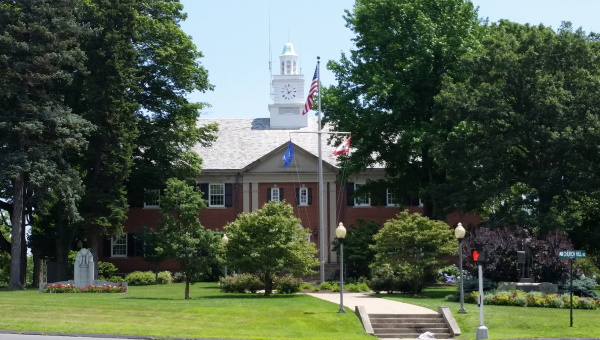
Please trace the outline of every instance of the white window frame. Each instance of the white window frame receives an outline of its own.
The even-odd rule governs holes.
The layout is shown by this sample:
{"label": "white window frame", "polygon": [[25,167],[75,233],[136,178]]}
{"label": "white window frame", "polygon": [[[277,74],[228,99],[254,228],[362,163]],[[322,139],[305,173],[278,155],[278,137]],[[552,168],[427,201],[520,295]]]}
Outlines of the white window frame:
{"label": "white window frame", "polygon": [[281,201],[281,192],[280,188],[278,188],[274,187],[276,188],[271,188],[269,200],[272,201]]}
{"label": "white window frame", "polygon": [[111,257],[115,258],[116,257],[127,257],[127,246],[128,248],[127,239],[127,233],[122,234],[124,235],[113,237],[111,240]]}
{"label": "white window frame", "polygon": [[[208,197],[209,207],[225,207],[225,184],[223,183],[210,183],[209,186],[209,190]],[[221,188],[218,191],[217,188]],[[219,201],[223,203],[219,204]]]}
{"label": "white window frame", "polygon": [[365,197],[367,198],[362,197],[358,197],[356,194],[357,189],[361,186],[365,184],[366,183],[355,183],[354,204],[355,207],[370,207],[371,205],[371,201],[370,197]]}
{"label": "white window frame", "polygon": [[160,190],[158,189],[145,189],[144,192],[144,205],[143,207],[147,209],[155,209],[160,208]]}
{"label": "white window frame", "polygon": [[388,188],[387,190],[386,188],[386,205],[392,207],[396,207],[398,206],[397,199],[395,195],[392,190]]}
{"label": "white window frame", "polygon": [[304,187],[300,187],[302,188],[299,188],[298,197],[298,205],[301,206],[308,206],[309,204],[309,192],[308,188]]}

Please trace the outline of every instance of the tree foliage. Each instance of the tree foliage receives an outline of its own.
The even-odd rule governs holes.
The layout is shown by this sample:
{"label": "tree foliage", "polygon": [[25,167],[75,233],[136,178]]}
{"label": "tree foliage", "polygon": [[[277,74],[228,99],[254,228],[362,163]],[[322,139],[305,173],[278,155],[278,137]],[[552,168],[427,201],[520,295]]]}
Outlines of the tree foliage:
{"label": "tree foliage", "polygon": [[252,213],[240,214],[236,220],[228,224],[225,228],[229,241],[226,247],[226,258],[231,265],[242,273],[255,274],[262,278],[265,286],[265,296],[272,293],[274,277],[277,274],[290,273],[296,275],[308,274],[313,272],[313,268],[319,265],[318,260],[313,256],[317,251],[313,243],[306,240],[310,232],[300,226],[300,220],[296,218],[290,205],[284,202],[270,201],[257,211]]}
{"label": "tree foliage", "polygon": [[[344,273],[346,277],[357,279],[361,277],[367,278],[371,276],[370,269],[370,264],[375,260],[375,253],[371,247],[375,242],[374,237],[379,230],[380,224],[376,221],[372,220],[368,221],[359,218],[357,225],[350,225],[347,230],[347,234],[344,240],[344,264],[345,266]],[[336,238],[333,242],[333,251],[339,251],[339,246]]]}
{"label": "tree foliage", "polygon": [[438,99],[438,107],[444,112],[438,116],[440,125],[446,126],[449,133],[440,144],[440,156],[449,175],[448,185],[440,191],[450,206],[476,212],[489,218],[493,225],[522,225],[538,234],[558,228],[569,231],[582,225],[582,217],[590,213],[587,209],[598,201],[600,155],[597,146],[600,141],[600,99],[597,94],[600,89],[600,66],[598,62],[600,47],[596,35],[587,35],[581,30],[573,30],[568,22],[556,31],[542,25],[532,26],[501,21],[490,26],[487,34],[481,41],[481,47],[466,55],[460,63],[471,71],[459,77],[449,77]]}
{"label": "tree foliage", "polygon": [[161,201],[161,214],[163,218],[159,227],[161,244],[168,257],[173,258],[178,262],[186,284],[185,289],[185,299],[189,299],[189,287],[190,283],[198,281],[204,273],[210,270],[212,262],[217,261],[217,255],[221,246],[220,238],[211,231],[204,228],[200,223],[198,215],[201,208],[205,208],[205,204],[201,194],[194,186],[189,185],[183,181],[175,179],[168,179],[164,197]]}
{"label": "tree foliage", "polygon": [[435,112],[434,97],[441,91],[443,76],[459,71],[457,62],[476,42],[478,22],[475,10],[470,2],[461,0],[357,0],[352,13],[346,12],[347,26],[357,34],[354,40],[356,47],[348,56],[343,54],[338,62],[329,61],[328,66],[335,74],[338,84],[323,91],[323,109],[325,120],[339,130],[352,132],[353,152],[347,161],[350,171],[357,172],[375,164],[385,164],[388,183],[387,187],[394,188],[398,196],[410,195],[424,198],[425,216],[440,217],[442,212],[432,195],[436,184],[444,181],[445,175],[430,152],[437,127],[432,122]]}
{"label": "tree foliage", "polygon": [[543,237],[537,237],[522,227],[512,228],[507,227],[499,228],[492,228],[480,227],[470,229],[463,241],[463,257],[465,261],[463,265],[465,269],[470,271],[474,277],[477,272],[477,264],[470,260],[471,256],[470,252],[474,249],[487,251],[487,260],[483,268],[485,278],[498,282],[504,281],[509,282],[518,282],[523,275],[523,269],[517,262],[517,251],[524,251],[526,243],[530,250],[531,256],[531,269],[530,276],[536,282],[547,282],[558,283],[569,274],[569,264],[558,257],[559,251],[574,249],[569,239],[563,232],[557,231],[552,232]]}
{"label": "tree foliage", "polygon": [[404,279],[411,282],[415,293],[419,292],[424,286],[428,277],[435,277],[437,269],[443,267],[445,263],[444,256],[457,254],[457,243],[451,230],[446,223],[429,219],[419,214],[409,214],[408,211],[402,211],[397,217],[386,222],[383,227],[375,236],[375,245],[371,247],[375,252],[375,262],[370,266],[374,272],[380,267],[389,266],[392,272],[399,272]]}
{"label": "tree foliage", "polygon": [[91,129],[89,122],[72,112],[66,103],[66,88],[71,84],[74,74],[84,73],[85,54],[80,47],[80,42],[88,32],[78,16],[79,2],[75,0],[62,0],[52,1],[42,0],[24,1],[20,0],[0,3],[0,96],[0,182],[11,203],[11,264],[10,287],[16,289],[23,288],[22,256],[25,252],[24,235],[26,209],[31,212],[35,201],[41,201],[48,193],[59,197],[62,222],[68,223],[77,221],[80,217],[77,208],[83,189],[79,174],[71,161],[72,156],[83,150],[87,144],[85,137]]}

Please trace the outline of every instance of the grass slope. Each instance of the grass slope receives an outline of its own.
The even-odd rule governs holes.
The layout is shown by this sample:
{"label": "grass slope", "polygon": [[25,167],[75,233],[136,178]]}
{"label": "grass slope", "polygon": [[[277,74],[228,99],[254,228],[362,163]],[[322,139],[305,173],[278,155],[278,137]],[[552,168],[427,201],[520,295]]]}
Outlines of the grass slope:
{"label": "grass slope", "polygon": [[0,330],[102,334],[145,335],[160,337],[231,338],[262,339],[374,339],[365,333],[359,320],[353,313],[339,315],[335,304],[304,295],[276,295],[265,297],[261,295],[222,294],[214,283],[201,283],[191,286],[191,300],[183,300],[184,288],[182,284],[130,287],[128,294],[40,294],[37,290],[15,291],[0,291]]}
{"label": "grass slope", "polygon": [[[570,310],[549,308],[504,306],[493,306],[485,305],[484,310],[484,324],[488,329],[490,339],[542,338],[547,337],[577,338],[584,337],[600,337],[600,310],[583,310],[577,309],[573,310],[573,327],[570,327]],[[459,303],[445,301],[444,297],[456,291],[456,287],[432,287],[426,289],[421,295],[417,296],[398,294],[380,294],[382,298],[389,299],[426,307],[435,310],[441,305],[448,306],[462,331],[461,339],[476,339],[476,330],[480,325],[480,316],[479,307],[475,304],[464,304],[468,314],[456,314],[460,307]]]}

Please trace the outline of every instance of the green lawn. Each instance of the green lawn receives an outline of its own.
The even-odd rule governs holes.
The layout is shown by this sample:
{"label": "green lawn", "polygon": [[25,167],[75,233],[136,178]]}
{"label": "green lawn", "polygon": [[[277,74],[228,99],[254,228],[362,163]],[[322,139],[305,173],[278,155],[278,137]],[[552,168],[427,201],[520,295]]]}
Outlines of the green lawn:
{"label": "green lawn", "polygon": [[[488,329],[490,339],[505,339],[551,337],[600,337],[600,310],[573,310],[573,327],[570,327],[570,309],[562,309],[527,307],[497,306],[484,306],[484,324]],[[480,316],[479,307],[475,304],[464,304],[468,314],[456,314],[461,304],[445,301],[444,297],[456,291],[456,287],[432,287],[425,290],[421,296],[416,297],[405,295],[394,295],[380,294],[381,297],[422,306],[436,310],[439,305],[447,305],[452,312],[462,332],[461,339],[475,339],[476,330],[480,325]]]}
{"label": "green lawn", "polygon": [[267,298],[261,295],[223,294],[214,283],[202,283],[191,286],[191,300],[183,300],[184,286],[180,284],[153,286],[130,287],[128,294],[40,294],[35,288],[24,291],[0,291],[0,330],[137,335],[167,337],[282,339],[374,339],[365,333],[359,320],[354,313],[338,314],[335,304],[304,295],[274,295]]}

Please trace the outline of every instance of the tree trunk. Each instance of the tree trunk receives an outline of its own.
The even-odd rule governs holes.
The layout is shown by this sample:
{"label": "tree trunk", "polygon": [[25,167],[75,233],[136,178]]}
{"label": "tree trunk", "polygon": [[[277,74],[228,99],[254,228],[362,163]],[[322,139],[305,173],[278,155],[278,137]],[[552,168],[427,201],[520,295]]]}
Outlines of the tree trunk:
{"label": "tree trunk", "polygon": [[13,211],[11,225],[12,223],[11,240],[11,260],[9,284],[9,289],[25,289],[21,282],[21,246],[22,248],[21,235],[23,226],[22,223],[23,208],[24,188],[24,174],[22,171],[14,181],[13,198]]}
{"label": "tree trunk", "polygon": [[40,283],[45,282],[44,278],[44,274],[45,260],[35,253],[31,256],[33,256],[33,262],[34,266],[33,271],[33,286],[38,288]]}
{"label": "tree trunk", "polygon": [[190,299],[189,293],[190,279],[190,278],[186,276],[185,282],[186,280],[185,291],[185,300]]}
{"label": "tree trunk", "polygon": [[264,276],[265,290],[265,291],[264,295],[267,296],[271,295],[273,287],[273,284],[270,271],[266,271]]}
{"label": "tree trunk", "polygon": [[22,219],[21,236],[21,275],[20,279],[23,287],[26,287],[27,281],[26,274],[27,276],[27,247],[26,236],[25,209],[23,209]]}
{"label": "tree trunk", "polygon": [[100,245],[99,238],[98,228],[95,226],[90,225],[89,228],[91,228],[91,232],[89,233],[92,241],[91,244],[91,252],[93,257],[94,263],[94,280],[98,280],[98,265],[97,265],[99,261],[99,249]]}

